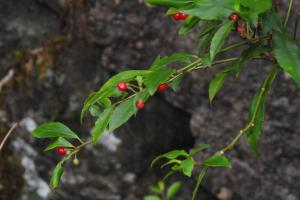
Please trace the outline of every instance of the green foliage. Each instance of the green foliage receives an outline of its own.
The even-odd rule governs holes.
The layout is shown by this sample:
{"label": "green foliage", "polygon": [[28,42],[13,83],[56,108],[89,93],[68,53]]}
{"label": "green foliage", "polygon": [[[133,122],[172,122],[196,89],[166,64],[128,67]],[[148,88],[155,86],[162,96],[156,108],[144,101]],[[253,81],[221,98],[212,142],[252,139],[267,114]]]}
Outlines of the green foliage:
{"label": "green foliage", "polygon": [[211,61],[213,61],[215,57],[219,52],[221,49],[223,45],[225,40],[228,36],[231,31],[232,27],[233,29],[234,22],[230,21],[228,21],[216,32],[212,39],[210,47],[210,57]]}
{"label": "green foliage", "polygon": [[78,136],[71,130],[66,126],[63,124],[59,122],[51,122],[49,123],[43,124],[41,125],[32,132],[33,136],[37,138],[52,138],[57,137],[74,138],[78,139]]}
{"label": "green foliage", "polygon": [[260,14],[261,14],[269,10],[271,10],[270,9],[272,5],[272,0],[240,0],[240,3],[242,7],[246,7],[245,8],[242,13],[244,16],[245,17],[250,20],[253,24],[257,23]]}
{"label": "green foliage", "polygon": [[247,138],[250,145],[253,150],[259,155],[259,151],[257,145],[262,133],[261,133],[263,125],[265,112],[264,107],[265,102],[267,95],[271,88],[273,82],[276,77],[278,70],[277,68],[274,68],[269,75],[266,80],[262,85],[260,91],[257,93],[252,101],[248,117],[248,123],[250,127],[248,133]]}
{"label": "green foliage", "polygon": [[101,136],[107,127],[110,121],[110,119],[114,109],[114,106],[110,106],[110,107],[106,109],[103,113],[99,115],[99,117],[95,123],[95,125],[92,131],[92,140],[94,144],[96,144],[98,140]]}
{"label": "green foliage", "polygon": [[231,168],[231,164],[230,162],[225,156],[216,154],[204,160],[203,164],[205,165],[203,166],[210,167],[220,167]]}
{"label": "green foliage", "polygon": [[201,145],[190,150],[190,155],[192,156],[200,152],[210,148],[210,145],[206,144],[202,144],[204,145]]}
{"label": "green foliage", "polygon": [[147,74],[151,72],[150,71],[144,70],[128,70],[130,71],[125,71],[118,74],[114,76],[103,85],[99,91],[93,93],[88,97],[84,103],[84,105],[81,114],[81,121],[83,120],[85,112],[92,106],[103,99],[114,96],[116,88],[119,82],[123,81],[126,82],[132,81],[134,79],[138,76],[142,76]]}
{"label": "green foliage", "polygon": [[50,187],[53,189],[57,188],[57,186],[58,188],[60,184],[60,180],[62,175],[64,171],[64,168],[62,166],[62,162],[59,162],[56,166],[53,172],[50,182]]}
{"label": "green foliage", "polygon": [[172,183],[168,188],[165,187],[165,183],[161,181],[156,184],[150,187],[151,192],[155,194],[151,195],[148,195],[143,198],[145,200],[172,200],[178,192],[179,191],[181,187],[181,183],[177,181],[177,182]]}
{"label": "green foliage", "polygon": [[193,1],[190,5],[183,7],[179,8],[180,11],[200,18],[200,19],[207,20],[223,19],[228,17],[235,9],[235,5],[236,5],[238,1],[236,0],[197,0]]}
{"label": "green foliage", "polygon": [[58,147],[62,147],[73,148],[75,147],[68,141],[62,137],[59,137],[57,138],[52,142],[49,144],[45,150],[46,151],[48,151],[54,149]]}
{"label": "green foliage", "polygon": [[288,36],[287,33],[281,33],[277,31],[274,31],[273,39],[274,45],[274,53],[277,60],[279,64],[285,72],[287,72],[294,79],[296,83],[300,86],[300,51],[298,46],[297,45],[296,41],[295,41]]}
{"label": "green foliage", "polygon": [[109,131],[111,132],[115,130],[115,129],[119,127],[126,122],[137,112],[137,108],[135,106],[135,100],[136,99],[133,98],[129,99],[120,104],[114,111],[109,122]]}
{"label": "green foliage", "polygon": [[219,90],[220,90],[224,83],[228,74],[228,72],[227,71],[223,72],[225,71],[221,71],[217,73],[211,81],[209,87],[209,99],[211,103]]}
{"label": "green foliage", "polygon": [[166,196],[167,200],[169,200],[173,199],[173,198],[179,190],[181,186],[181,183],[180,182],[176,182],[172,184],[167,190],[167,192]]}
{"label": "green foliage", "polygon": [[[246,125],[230,142],[221,149],[209,155],[204,157],[202,152],[209,148],[208,144],[201,145],[190,150],[174,150],[158,156],[152,161],[151,166],[160,161],[162,167],[168,172],[163,181],[175,173],[181,173],[189,178],[200,169],[195,188],[192,194],[192,200],[196,199],[197,193],[204,176],[209,168],[232,168],[231,162],[226,156],[227,152],[236,146],[239,140],[246,135],[250,146],[256,153],[260,153],[258,146],[262,133],[265,111],[265,101],[275,78],[279,72],[283,71],[289,74],[300,87],[300,53],[297,35],[297,26],[294,27],[293,39],[286,26],[292,7],[291,5],[284,17],[272,4],[272,0],[146,0],[149,4],[169,7],[166,15],[170,15],[180,12],[190,15],[182,23],[179,34],[186,35],[194,30],[197,35],[197,43],[198,49],[194,53],[175,53],[169,56],[158,56],[147,70],[128,70],[117,74],[110,79],[100,88],[88,96],[84,103],[81,114],[81,123],[88,110],[95,124],[92,130],[92,138],[86,141],[81,140],[75,133],[66,126],[58,122],[52,122],[41,125],[33,131],[32,135],[37,138],[52,139],[52,141],[45,150],[51,150],[58,147],[65,147],[68,151],[67,155],[63,157],[54,170],[50,183],[51,188],[58,187],[63,171],[63,163],[71,158],[77,160],[77,153],[88,144],[96,144],[105,130],[112,132],[124,124],[139,112],[135,102],[140,101],[147,103],[148,99],[155,94],[160,84],[168,84],[174,91],[178,90],[184,75],[196,70],[215,68],[216,73],[209,84],[209,99],[211,103],[222,87],[230,73],[235,73],[236,77],[240,77],[247,62],[258,59],[267,61],[274,65],[261,85],[251,102]],[[180,183],[176,182],[167,188],[164,182],[160,182],[156,185],[151,187],[152,194],[143,198],[146,200],[172,200],[180,187]],[[240,35],[240,39],[227,47],[229,37],[233,31]],[[119,82],[125,82],[127,86],[126,91],[118,91]],[[230,58],[225,58],[228,51],[234,51],[236,57]],[[77,139],[77,146],[70,142],[73,139]],[[215,67],[217,65],[225,65],[220,69]]]}
{"label": "green foliage", "polygon": [[161,84],[167,82],[171,76],[175,71],[166,67],[157,67],[153,70],[152,70],[150,74],[148,75],[146,80],[145,81],[145,85],[148,89],[151,96],[152,95],[156,92],[157,87]]}

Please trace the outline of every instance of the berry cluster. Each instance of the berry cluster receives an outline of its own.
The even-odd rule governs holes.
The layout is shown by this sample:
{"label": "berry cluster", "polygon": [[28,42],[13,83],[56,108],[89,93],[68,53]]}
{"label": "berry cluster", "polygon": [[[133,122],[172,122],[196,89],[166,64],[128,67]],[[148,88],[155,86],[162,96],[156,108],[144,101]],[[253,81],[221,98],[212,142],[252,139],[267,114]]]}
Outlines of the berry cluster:
{"label": "berry cluster", "polygon": [[[244,34],[246,32],[246,28],[244,24],[237,24],[236,29],[237,32],[241,34]],[[233,13],[229,16],[229,20],[234,21],[232,22],[238,23],[239,19],[240,21],[240,17],[237,13]]]}
{"label": "berry cluster", "polygon": [[[124,81],[120,81],[122,82],[119,82],[118,86],[118,90],[121,92],[122,92],[126,91],[128,87],[126,83]],[[157,91],[160,92],[162,92],[168,88],[168,84],[166,83],[162,83],[164,84],[160,84],[157,88]],[[137,100],[135,104],[136,108],[141,109],[143,109],[145,105],[144,101],[142,100]]]}
{"label": "berry cluster", "polygon": [[177,21],[178,20],[183,20],[188,19],[186,18],[190,15],[184,13],[178,12],[173,14],[172,13],[172,18]]}

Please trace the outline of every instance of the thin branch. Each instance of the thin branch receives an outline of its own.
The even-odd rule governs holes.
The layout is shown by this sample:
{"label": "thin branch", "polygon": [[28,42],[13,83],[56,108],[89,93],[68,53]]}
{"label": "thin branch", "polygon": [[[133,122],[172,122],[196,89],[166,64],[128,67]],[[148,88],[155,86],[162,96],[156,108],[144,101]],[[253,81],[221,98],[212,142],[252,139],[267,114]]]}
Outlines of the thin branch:
{"label": "thin branch", "polygon": [[290,16],[293,4],[294,0],[290,0],[290,1],[287,13],[284,25],[286,27],[287,24]]}
{"label": "thin branch", "polygon": [[235,146],[238,142],[248,131],[250,129],[254,126],[254,122],[255,122],[260,105],[263,103],[263,95],[265,95],[267,91],[266,90],[267,84],[270,84],[270,82],[272,83],[278,72],[277,67],[278,66],[275,66],[268,76],[266,80],[264,82],[261,88],[257,102],[255,106],[254,113],[249,123],[247,124],[245,128],[239,131],[239,132],[233,140],[226,146],[217,152],[221,154],[221,155],[230,150]]}
{"label": "thin branch", "polygon": [[14,70],[12,69],[10,69],[7,75],[0,80],[0,93],[1,91],[3,86],[6,84],[13,78],[14,74]]}
{"label": "thin branch", "polygon": [[2,141],[0,145],[0,151],[1,151],[4,145],[8,138],[17,126],[19,124],[15,123],[14,123],[6,135]]}

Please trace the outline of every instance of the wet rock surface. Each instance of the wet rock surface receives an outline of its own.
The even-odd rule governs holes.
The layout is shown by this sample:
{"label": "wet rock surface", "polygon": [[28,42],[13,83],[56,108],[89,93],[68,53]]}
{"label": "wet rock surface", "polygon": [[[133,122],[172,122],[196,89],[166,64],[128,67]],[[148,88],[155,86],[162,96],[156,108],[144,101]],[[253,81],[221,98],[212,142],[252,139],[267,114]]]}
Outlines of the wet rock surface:
{"label": "wet rock surface", "polygon": [[[63,121],[75,130],[82,133],[82,137],[88,137],[91,123],[88,119],[85,126],[81,127],[79,121],[79,114],[82,103],[89,92],[96,89],[112,75],[126,69],[139,69],[148,67],[158,54],[167,55],[174,52],[194,51],[193,33],[187,39],[176,35],[177,24],[166,18],[163,14],[164,9],[150,7],[140,0],[123,1],[119,0],[109,1],[99,0],[78,1],[75,5],[69,6],[68,1],[48,0],[0,1],[0,30],[1,78],[12,68],[16,71],[16,78],[1,94],[1,123],[6,124],[13,121],[21,122],[19,128],[6,144],[5,158],[16,156],[21,166],[13,176],[21,176],[19,172],[23,172],[24,183],[15,196],[0,196],[3,200],[26,199],[34,193],[44,199],[139,200],[147,193],[149,185],[157,181],[162,175],[159,169],[149,169],[149,163],[157,155],[175,148],[188,148],[207,142],[217,149],[229,142],[236,132],[245,125],[250,100],[257,90],[270,67],[268,63],[259,62],[249,63],[245,68],[240,78],[230,77],[212,105],[208,104],[207,95],[208,83],[215,70],[191,73],[185,77],[178,93],[166,92],[151,99],[144,111],[112,135],[106,135],[103,141],[95,146],[86,148],[79,156],[81,165],[75,167],[68,163],[61,188],[51,193],[48,184],[51,170],[59,158],[52,152],[44,153],[43,148],[47,142],[33,139],[29,133],[37,124],[47,121]],[[263,200],[267,199],[286,200],[296,200],[300,198],[299,149],[300,138],[298,133],[300,122],[299,112],[300,104],[299,90],[290,78],[283,74],[278,77],[268,100],[264,132],[260,145],[262,154],[259,158],[253,153],[243,139],[229,155],[233,164],[233,170],[210,170],[204,182],[205,189],[200,190],[200,198],[204,200],[224,199],[245,200]],[[64,37],[63,47],[55,49],[55,54],[46,53],[50,65],[44,65],[43,71],[38,68],[29,68],[28,61],[16,61],[16,50],[29,51],[50,46],[45,41],[56,40],[59,35]],[[179,176],[185,183],[177,199],[189,199],[194,182]],[[12,165],[4,164],[1,159],[0,174],[4,168],[9,169]]]}

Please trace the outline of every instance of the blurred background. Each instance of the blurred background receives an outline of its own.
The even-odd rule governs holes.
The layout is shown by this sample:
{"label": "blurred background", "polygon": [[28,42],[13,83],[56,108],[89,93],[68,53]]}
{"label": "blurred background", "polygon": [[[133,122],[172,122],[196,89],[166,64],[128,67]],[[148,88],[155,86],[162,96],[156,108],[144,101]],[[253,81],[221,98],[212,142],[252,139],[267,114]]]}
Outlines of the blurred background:
{"label": "blurred background", "polygon": [[[66,200],[139,200],[149,193],[149,186],[159,180],[163,175],[159,168],[149,169],[150,162],[155,156],[173,149],[188,149],[207,142],[216,150],[223,146],[245,125],[249,103],[265,76],[265,72],[270,68],[269,64],[261,61],[248,63],[239,79],[231,76],[212,105],[208,103],[208,84],[216,69],[191,73],[184,78],[178,93],[169,91],[154,96],[138,116],[112,134],[106,136],[95,146],[90,146],[79,154],[80,165],[76,167],[68,163],[60,189],[51,191],[48,185],[52,169],[60,158],[55,152],[42,152],[48,141],[34,139],[30,132],[39,124],[49,121],[60,121],[65,123],[83,137],[88,139],[92,123],[88,119],[83,127],[79,122],[79,114],[85,98],[90,92],[99,88],[106,80],[117,72],[129,69],[143,69],[148,67],[158,55],[168,55],[175,52],[195,52],[197,32],[192,33],[187,37],[177,36],[177,29],[181,25],[165,15],[163,8],[151,7],[141,0],[0,0],[0,80],[8,80],[0,89],[0,140],[1,142],[14,121],[20,124],[9,138],[0,154],[0,200],[36,200],[43,199]],[[267,103],[265,127],[260,146],[262,153],[259,157],[252,153],[244,139],[228,154],[234,166],[232,170],[220,169],[211,169],[206,177],[198,199],[206,200],[300,200],[300,91],[287,75],[281,74],[276,81]],[[189,180],[179,175],[170,180],[181,180],[183,185],[175,200],[189,200],[195,183],[194,179]],[[295,12],[290,23],[295,20]],[[239,36],[233,34],[233,40]]]}

